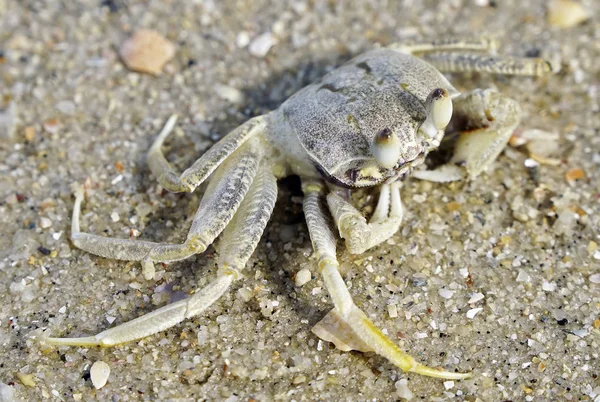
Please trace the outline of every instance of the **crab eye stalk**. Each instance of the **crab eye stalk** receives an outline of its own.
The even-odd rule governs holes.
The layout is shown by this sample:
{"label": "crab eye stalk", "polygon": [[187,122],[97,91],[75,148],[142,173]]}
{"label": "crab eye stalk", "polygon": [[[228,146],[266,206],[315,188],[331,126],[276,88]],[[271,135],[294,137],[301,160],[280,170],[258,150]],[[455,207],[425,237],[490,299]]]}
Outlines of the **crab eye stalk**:
{"label": "crab eye stalk", "polygon": [[398,136],[388,128],[385,128],[376,134],[373,143],[373,154],[378,164],[382,167],[388,169],[392,169],[397,163],[400,156],[400,151],[401,145]]}
{"label": "crab eye stalk", "polygon": [[447,91],[442,88],[436,88],[428,96],[426,102],[427,116],[427,120],[434,126],[436,130],[443,130],[449,124],[453,111],[452,101]]}

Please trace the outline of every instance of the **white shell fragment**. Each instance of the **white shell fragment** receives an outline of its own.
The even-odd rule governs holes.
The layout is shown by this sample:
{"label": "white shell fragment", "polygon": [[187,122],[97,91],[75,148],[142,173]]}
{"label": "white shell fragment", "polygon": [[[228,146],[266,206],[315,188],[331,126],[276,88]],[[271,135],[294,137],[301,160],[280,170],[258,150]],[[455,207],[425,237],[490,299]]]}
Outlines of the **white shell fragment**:
{"label": "white shell fragment", "polygon": [[478,302],[482,300],[485,296],[481,293],[475,292],[468,301],[468,304],[473,304]]}
{"label": "white shell fragment", "polygon": [[17,110],[14,102],[11,102],[7,107],[3,107],[2,103],[0,103],[0,139],[5,140],[10,139],[14,137],[15,129],[17,118]]}
{"label": "white shell fragment", "polygon": [[447,289],[441,288],[438,292],[441,297],[447,299],[449,299],[453,297],[454,294],[455,293]]}
{"label": "white shell fragment", "polygon": [[468,310],[466,314],[467,318],[472,319],[480,312],[484,309],[480,307],[479,308],[475,308]]}
{"label": "white shell fragment", "polygon": [[527,272],[523,270],[519,270],[519,272],[516,279],[517,282],[529,282],[530,280],[530,276]]}
{"label": "white shell fragment", "polygon": [[311,271],[305,268],[301,270],[296,274],[295,279],[295,286],[300,287],[304,285],[310,281],[311,279]]}
{"label": "white shell fragment", "polygon": [[151,260],[144,260],[141,262],[142,268],[142,274],[145,280],[150,280],[154,279],[155,275],[155,267]]}
{"label": "white shell fragment", "polygon": [[244,96],[242,92],[235,88],[227,85],[219,84],[215,84],[214,89],[215,93],[222,99],[234,104],[238,104],[244,101]]}
{"label": "white shell fragment", "polygon": [[583,5],[576,1],[570,0],[553,0],[549,5],[547,18],[549,23],[554,26],[561,28],[571,28],[581,23],[590,18],[590,12]]}
{"label": "white shell fragment", "polygon": [[124,62],[129,69],[135,71],[155,75],[159,75],[162,71],[163,66],[175,55],[175,45],[157,32],[152,30],[143,29],[134,33],[132,37],[125,41],[121,47],[119,53]]}
{"label": "white shell fragment", "polygon": [[343,351],[357,350],[363,352],[368,352],[372,351],[371,347],[362,341],[339,314],[333,309],[320,321],[311,329],[314,334],[323,340],[334,343],[336,348]]}
{"label": "white shell fragment", "polygon": [[414,397],[414,393],[409,389],[407,379],[402,379],[395,383],[396,391],[397,396],[407,401],[411,401]]}
{"label": "white shell fragment", "polygon": [[102,361],[96,361],[92,366],[90,370],[90,376],[92,383],[96,389],[99,389],[106,385],[108,378],[110,374],[110,366],[106,363]]}
{"label": "white shell fragment", "polygon": [[267,32],[260,35],[253,39],[249,45],[248,49],[251,55],[256,57],[263,58],[269,51],[277,42],[275,38],[271,32]]}

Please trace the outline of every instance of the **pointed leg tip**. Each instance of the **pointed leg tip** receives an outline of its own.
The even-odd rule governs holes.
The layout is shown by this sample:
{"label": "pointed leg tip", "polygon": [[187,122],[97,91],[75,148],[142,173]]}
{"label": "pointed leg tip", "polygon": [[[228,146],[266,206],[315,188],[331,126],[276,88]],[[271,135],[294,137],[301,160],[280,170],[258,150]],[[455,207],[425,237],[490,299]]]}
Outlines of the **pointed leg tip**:
{"label": "pointed leg tip", "polygon": [[60,338],[48,337],[43,340],[43,344],[54,346],[103,346],[102,342],[92,335],[91,337],[69,338]]}
{"label": "pointed leg tip", "polygon": [[440,370],[420,364],[417,364],[414,368],[409,371],[411,372],[431,377],[443,379],[457,380],[461,380],[471,378],[473,374],[471,373],[462,373],[452,372]]}

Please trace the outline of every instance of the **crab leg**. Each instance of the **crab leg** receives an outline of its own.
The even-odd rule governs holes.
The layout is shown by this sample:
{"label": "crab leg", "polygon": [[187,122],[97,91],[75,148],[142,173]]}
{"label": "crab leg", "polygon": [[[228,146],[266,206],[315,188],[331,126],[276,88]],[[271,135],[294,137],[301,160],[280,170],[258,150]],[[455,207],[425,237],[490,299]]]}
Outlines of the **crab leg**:
{"label": "crab leg", "polygon": [[[496,74],[530,76],[540,76],[549,74],[554,71],[554,65],[541,58],[521,58],[505,56],[492,56],[496,51],[498,45],[497,41],[491,38],[482,37],[480,38],[445,38],[429,41],[398,42],[388,45],[388,48],[404,53],[417,55],[437,68],[440,72],[484,72]],[[461,52],[461,51],[482,52],[483,54]]]}
{"label": "crab leg", "polygon": [[517,102],[491,89],[484,90],[478,89],[454,98],[455,114],[461,118],[465,118],[471,124],[460,135],[455,146],[453,157],[449,164],[465,166],[469,177],[473,178],[480,174],[499,154],[506,145],[520,121],[521,108]]}
{"label": "crab leg", "polygon": [[522,58],[506,56],[494,56],[477,54],[444,52],[423,54],[421,57],[442,72],[483,72],[495,74],[527,76],[541,76],[549,74],[553,72],[553,66],[547,61],[541,58]]}
{"label": "crab leg", "polygon": [[197,187],[230,155],[252,136],[264,131],[266,124],[265,116],[259,116],[249,120],[227,135],[206,152],[189,168],[179,175],[165,158],[161,148],[165,140],[174,127],[177,119],[177,115],[172,115],[168,120],[151,147],[147,157],[147,162],[150,169],[162,187],[173,192],[192,192]]}
{"label": "crab leg", "polygon": [[401,182],[396,182],[389,184],[383,184],[376,209],[369,223],[357,209],[335,192],[327,194],[327,203],[341,237],[345,239],[347,249],[354,254],[359,254],[384,241],[397,232],[403,218],[403,209],[400,196]]}
{"label": "crab leg", "polygon": [[141,261],[147,278],[153,277],[153,262],[170,262],[184,259],[194,254],[203,252],[214,240],[230,221],[245,195],[255,175],[261,156],[260,148],[254,139],[243,146],[226,160],[217,170],[207,189],[194,218],[191,228],[184,243],[180,244],[170,244],[128,239],[112,238],[81,232],[79,228],[79,217],[83,193],[81,189],[77,192],[73,215],[73,220],[71,238],[75,246],[90,253],[107,258],[132,261]]}
{"label": "crab leg", "polygon": [[415,41],[410,41],[393,43],[387,46],[388,48],[409,54],[422,53],[445,51],[451,51],[466,50],[475,51],[492,52],[496,49],[498,44],[494,39],[486,37],[469,38],[451,37],[449,38],[441,38],[428,41],[421,40]]}
{"label": "crab leg", "polygon": [[363,351],[373,351],[385,357],[404,371],[440,378],[455,379],[464,379],[471,375],[437,370],[418,363],[411,356],[404,352],[380,331],[354,303],[338,269],[339,265],[336,258],[336,242],[333,225],[328,215],[321,194],[322,187],[318,184],[307,184],[305,188],[304,210],[313,246],[318,259],[318,266],[335,307],[313,330],[322,339],[340,344],[345,350],[356,349]]}
{"label": "crab leg", "polygon": [[276,199],[277,190],[275,177],[267,168],[261,167],[245,198],[230,223],[225,229],[222,236],[223,247],[218,261],[219,270],[216,279],[208,285],[187,299],[173,303],[121,325],[102,332],[94,336],[78,338],[47,338],[46,343],[60,345],[102,346],[108,347],[143,338],[174,326],[184,320],[198,315],[215,302],[229,287],[232,282],[240,276],[239,272],[243,269],[258,243],[273,209]]}

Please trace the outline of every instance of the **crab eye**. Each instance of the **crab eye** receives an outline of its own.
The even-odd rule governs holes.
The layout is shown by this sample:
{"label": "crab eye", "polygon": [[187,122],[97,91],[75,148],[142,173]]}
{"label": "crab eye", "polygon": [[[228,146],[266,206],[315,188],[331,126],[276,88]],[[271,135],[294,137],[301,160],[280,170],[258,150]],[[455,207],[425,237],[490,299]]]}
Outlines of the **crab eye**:
{"label": "crab eye", "polygon": [[373,154],[377,163],[383,168],[390,169],[396,165],[400,156],[400,141],[397,135],[388,128],[385,128],[376,134],[373,143]]}
{"label": "crab eye", "polygon": [[428,96],[426,102],[427,116],[427,120],[434,126],[436,130],[443,130],[449,124],[453,111],[452,101],[447,91],[442,88],[436,88]]}

